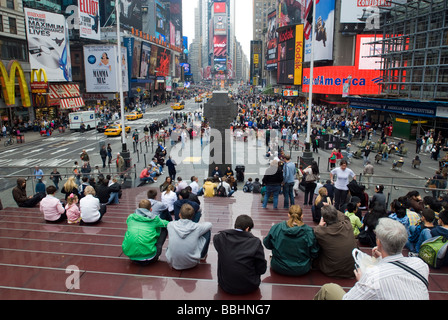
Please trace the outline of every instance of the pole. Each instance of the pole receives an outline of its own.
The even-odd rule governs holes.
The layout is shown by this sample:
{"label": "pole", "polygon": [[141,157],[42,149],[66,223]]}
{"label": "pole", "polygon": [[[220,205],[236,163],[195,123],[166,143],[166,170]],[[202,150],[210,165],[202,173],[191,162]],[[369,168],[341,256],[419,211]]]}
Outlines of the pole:
{"label": "pole", "polygon": [[312,0],[313,2],[313,10],[311,40],[311,47],[310,70],[310,82],[309,86],[308,109],[307,130],[306,143],[307,141],[306,146],[307,151],[310,151],[311,135],[311,125],[312,105],[313,85],[314,79],[313,75],[314,71],[314,46],[315,28],[316,18],[315,20],[316,14],[316,0]]}
{"label": "pole", "polygon": [[124,105],[124,100],[122,78],[121,50],[121,41],[120,18],[120,0],[116,0],[116,14],[117,36],[117,48],[118,64],[117,73],[119,92],[120,99],[121,121],[122,133],[121,131],[122,149],[123,152],[127,151],[126,140],[125,124]]}

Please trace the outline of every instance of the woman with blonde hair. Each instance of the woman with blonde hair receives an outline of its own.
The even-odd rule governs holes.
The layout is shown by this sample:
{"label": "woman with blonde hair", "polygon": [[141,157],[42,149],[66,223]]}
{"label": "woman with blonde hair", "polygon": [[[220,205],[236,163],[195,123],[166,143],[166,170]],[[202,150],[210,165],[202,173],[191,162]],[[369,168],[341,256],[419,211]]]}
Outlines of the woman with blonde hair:
{"label": "woman with blonde hair", "polygon": [[271,267],[275,272],[286,275],[295,276],[306,274],[310,271],[313,259],[318,257],[319,248],[312,228],[304,223],[302,219],[302,208],[298,205],[292,205],[289,209],[288,220],[279,223],[272,226],[268,234],[263,241],[264,246],[272,251]]}
{"label": "woman with blonde hair", "polygon": [[95,189],[91,186],[87,186],[84,191],[84,197],[80,200],[80,204],[81,220],[82,218],[81,224],[94,224],[99,223],[106,211],[106,204],[100,204],[99,199],[95,197],[96,193]]}
{"label": "woman with blonde hair", "polygon": [[79,198],[81,198],[81,196],[79,193],[78,189],[78,185],[76,184],[75,177],[69,177],[63,186],[61,193],[63,193],[65,194],[65,198],[66,202],[70,194],[74,194],[75,195]]}
{"label": "woman with blonde hair", "polygon": [[317,196],[311,209],[312,209],[312,213],[313,221],[317,223],[319,223],[321,218],[321,208],[325,205],[332,205],[331,200],[328,196],[328,192],[326,188],[325,187],[321,187],[318,192],[318,196]]}

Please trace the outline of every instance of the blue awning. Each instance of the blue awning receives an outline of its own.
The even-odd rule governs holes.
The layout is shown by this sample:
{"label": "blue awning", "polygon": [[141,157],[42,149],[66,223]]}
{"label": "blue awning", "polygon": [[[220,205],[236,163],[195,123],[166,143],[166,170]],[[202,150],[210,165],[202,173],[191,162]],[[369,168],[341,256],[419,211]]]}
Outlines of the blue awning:
{"label": "blue awning", "polygon": [[436,117],[437,115],[438,108],[448,108],[448,102],[414,100],[396,99],[387,99],[365,98],[348,97],[349,101],[349,106],[353,108],[366,109],[370,109],[387,112],[423,117]]}

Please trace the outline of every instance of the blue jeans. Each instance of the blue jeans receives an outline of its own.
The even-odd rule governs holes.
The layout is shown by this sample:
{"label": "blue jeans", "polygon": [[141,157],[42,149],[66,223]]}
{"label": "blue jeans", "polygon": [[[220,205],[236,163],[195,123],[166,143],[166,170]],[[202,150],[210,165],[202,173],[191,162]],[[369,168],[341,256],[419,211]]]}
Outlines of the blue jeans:
{"label": "blue jeans", "polygon": [[202,247],[201,254],[201,259],[205,258],[207,255],[211,238],[211,232],[210,230],[201,236],[206,239],[206,241],[203,248]]}
{"label": "blue jeans", "polygon": [[284,204],[284,208],[289,208],[290,203],[292,205],[294,205],[295,204],[294,199],[294,192],[293,188],[294,186],[294,182],[290,183],[285,183],[283,186]]}
{"label": "blue jeans", "polygon": [[119,202],[119,193],[117,192],[111,192],[109,199],[108,204],[118,204]]}
{"label": "blue jeans", "polygon": [[143,182],[149,182],[153,183],[154,181],[153,177],[151,175],[150,177],[140,178],[140,181]]}
{"label": "blue jeans", "polygon": [[277,209],[278,203],[278,199],[281,188],[281,186],[279,185],[266,185],[266,191],[265,193],[262,207],[265,208],[266,208],[270,194],[272,193],[273,195],[273,208],[276,209]]}

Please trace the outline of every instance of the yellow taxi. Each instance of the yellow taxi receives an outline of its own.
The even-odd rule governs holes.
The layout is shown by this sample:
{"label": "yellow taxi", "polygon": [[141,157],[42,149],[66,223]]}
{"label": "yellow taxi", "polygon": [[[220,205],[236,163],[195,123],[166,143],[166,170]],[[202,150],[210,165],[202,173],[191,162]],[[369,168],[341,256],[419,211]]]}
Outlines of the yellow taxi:
{"label": "yellow taxi", "polygon": [[202,102],[202,97],[200,96],[196,96],[195,98],[195,102],[198,103]]}
{"label": "yellow taxi", "polygon": [[171,105],[173,106],[171,106],[173,110],[183,110],[185,106],[185,103],[183,102],[179,102],[181,103],[175,103]]}
{"label": "yellow taxi", "polygon": [[134,111],[130,113],[131,114],[126,115],[126,120],[135,120],[143,118],[143,114],[140,112]]}
{"label": "yellow taxi", "polygon": [[[117,136],[121,135],[122,131],[122,129],[121,124],[112,124],[105,130],[104,134],[107,136]],[[127,126],[125,126],[125,130],[128,134],[131,130],[131,127]]]}

